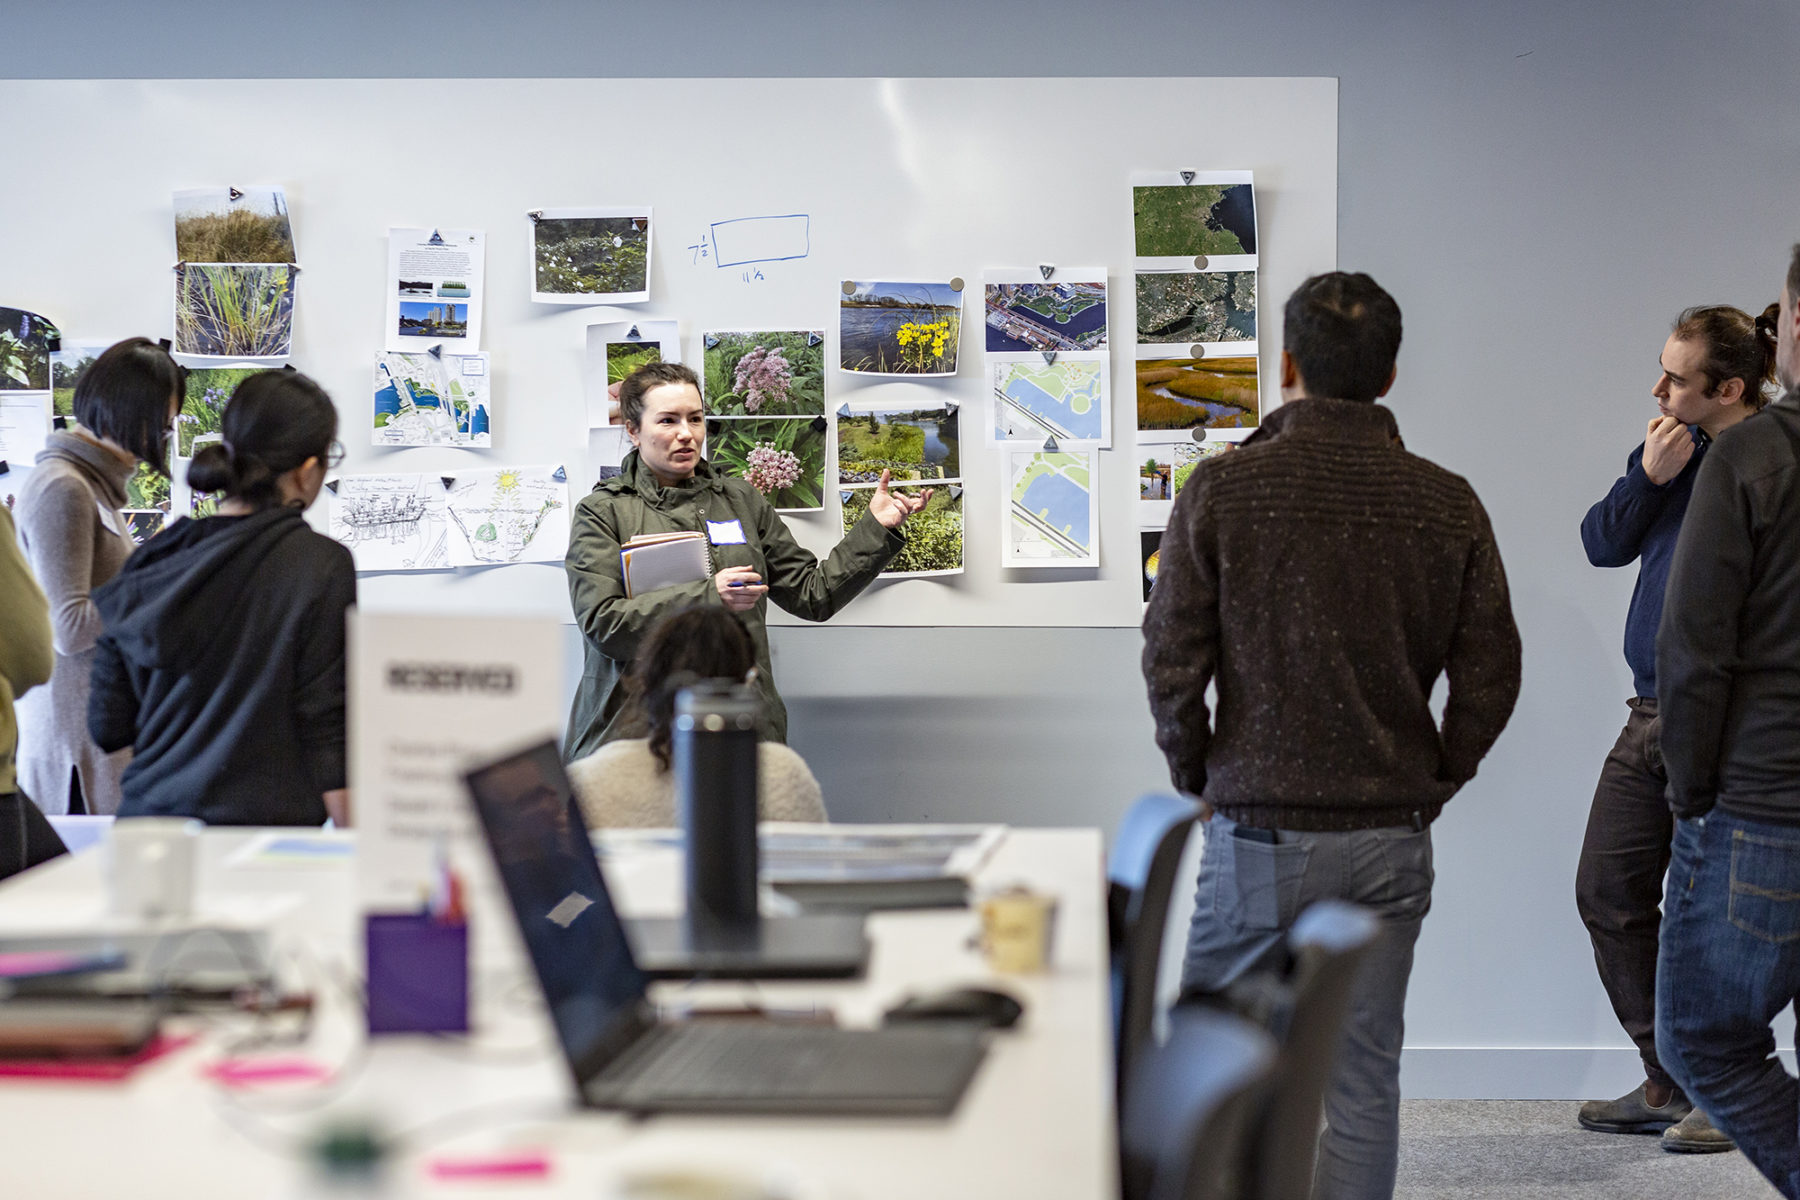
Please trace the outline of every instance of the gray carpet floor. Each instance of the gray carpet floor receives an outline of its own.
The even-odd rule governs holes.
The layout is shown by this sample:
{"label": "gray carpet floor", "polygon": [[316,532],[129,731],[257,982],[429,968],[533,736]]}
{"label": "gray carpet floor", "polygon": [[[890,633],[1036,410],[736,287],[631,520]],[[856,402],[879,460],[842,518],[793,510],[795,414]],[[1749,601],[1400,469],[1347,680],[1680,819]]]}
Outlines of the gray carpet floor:
{"label": "gray carpet floor", "polygon": [[1397,1200],[1659,1200],[1778,1200],[1778,1194],[1739,1153],[1687,1155],[1664,1152],[1657,1137],[1602,1134],[1582,1130],[1575,1122],[1575,1101],[1438,1101],[1402,1101]]}

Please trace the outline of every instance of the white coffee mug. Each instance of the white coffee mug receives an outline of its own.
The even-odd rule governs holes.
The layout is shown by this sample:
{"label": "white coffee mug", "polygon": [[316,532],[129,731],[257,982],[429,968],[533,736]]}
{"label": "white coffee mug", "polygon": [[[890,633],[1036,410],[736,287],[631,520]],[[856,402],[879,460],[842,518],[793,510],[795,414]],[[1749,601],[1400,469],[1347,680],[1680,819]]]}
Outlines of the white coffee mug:
{"label": "white coffee mug", "polygon": [[191,910],[194,890],[198,836],[203,827],[199,820],[179,817],[136,817],[113,821],[106,843],[106,875],[110,909],[115,915],[144,919],[164,919],[186,916]]}

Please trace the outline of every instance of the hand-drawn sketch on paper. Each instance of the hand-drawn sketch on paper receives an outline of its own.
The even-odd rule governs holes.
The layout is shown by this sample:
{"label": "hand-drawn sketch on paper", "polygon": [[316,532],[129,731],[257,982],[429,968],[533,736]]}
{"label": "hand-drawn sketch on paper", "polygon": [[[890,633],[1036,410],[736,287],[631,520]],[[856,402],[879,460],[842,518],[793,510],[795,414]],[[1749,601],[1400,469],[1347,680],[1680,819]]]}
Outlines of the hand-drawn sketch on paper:
{"label": "hand-drawn sketch on paper", "polygon": [[567,551],[570,532],[566,474],[562,467],[510,467],[493,470],[461,472],[448,481],[449,549],[451,566],[501,565],[510,563],[562,561]]}
{"label": "hand-drawn sketch on paper", "polygon": [[437,570],[449,567],[445,486],[439,476],[423,474],[343,476],[334,482],[328,506],[330,535],[350,548],[359,572]]}

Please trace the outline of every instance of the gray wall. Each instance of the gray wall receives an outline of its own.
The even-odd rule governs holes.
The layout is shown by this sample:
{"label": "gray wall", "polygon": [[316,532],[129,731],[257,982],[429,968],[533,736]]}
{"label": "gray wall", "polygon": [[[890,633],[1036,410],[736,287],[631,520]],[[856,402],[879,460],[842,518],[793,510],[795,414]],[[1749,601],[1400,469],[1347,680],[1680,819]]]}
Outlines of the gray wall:
{"label": "gray wall", "polygon": [[[1569,1094],[1630,1086],[1633,1059],[1609,1017],[1571,901],[1574,861],[1595,772],[1620,723],[1630,683],[1618,647],[1633,572],[1590,569],[1575,536],[1581,512],[1608,487],[1652,412],[1647,393],[1670,316],[1692,302],[1758,306],[1774,298],[1787,245],[1800,235],[1800,124],[1790,114],[1800,77],[1800,7],[1787,0],[1433,3],[1416,0],[1225,3],[930,0],[885,4],[678,0],[614,5],[449,0],[400,12],[343,0],[284,6],[220,2],[8,4],[0,73],[8,76],[1117,75],[1327,75],[1341,78],[1341,265],[1375,273],[1407,310],[1408,333],[1393,403],[1410,447],[1470,477],[1494,515],[1526,644],[1526,692],[1511,727],[1476,779],[1437,825],[1438,901],[1421,943],[1409,1015],[1409,1087],[1446,1094]],[[777,633],[778,672],[794,712],[794,742],[814,765],[838,814],[853,818],[998,818],[1024,823],[1111,823],[1134,794],[1165,782],[1136,673],[1137,637],[1133,630],[901,630],[818,628]],[[58,147],[51,129],[36,159],[14,142],[12,181],[25,161],[52,168],[56,153],[104,153],[104,147]],[[1195,114],[1193,140],[1170,155],[1205,158],[1206,114]],[[530,169],[496,149],[496,170]]]}

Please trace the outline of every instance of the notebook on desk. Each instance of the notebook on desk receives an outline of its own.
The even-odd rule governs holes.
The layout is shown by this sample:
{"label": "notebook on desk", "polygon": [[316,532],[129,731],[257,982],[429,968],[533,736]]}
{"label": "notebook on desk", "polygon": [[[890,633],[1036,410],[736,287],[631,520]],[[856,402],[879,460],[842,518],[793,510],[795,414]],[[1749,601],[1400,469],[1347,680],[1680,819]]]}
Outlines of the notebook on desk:
{"label": "notebook on desk", "polygon": [[647,977],[635,960],[553,742],[547,742],[465,776],[497,868],[546,999],[556,1032],[584,1103],[593,1107],[643,1112],[762,1113],[804,1115],[947,1115],[953,1111],[986,1051],[979,1032],[960,1023],[861,1030],[742,1020],[660,1021],[647,996]]}

